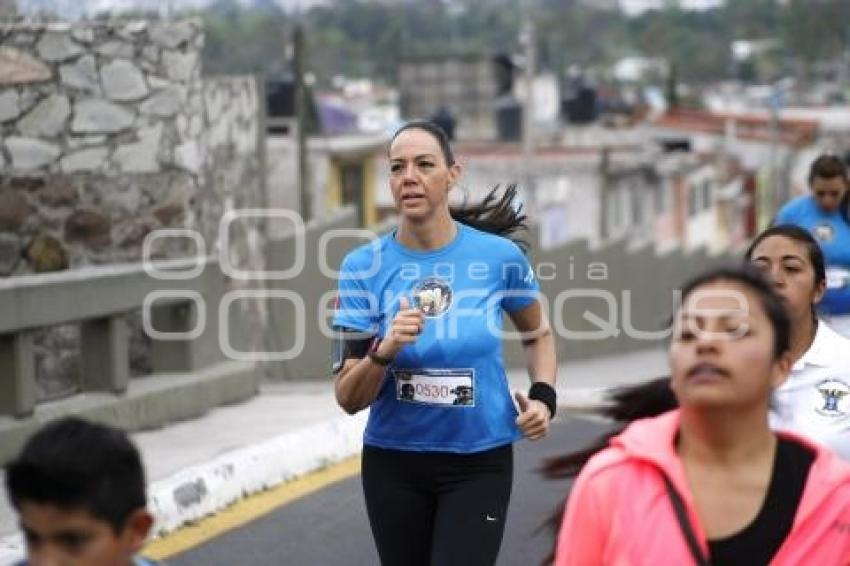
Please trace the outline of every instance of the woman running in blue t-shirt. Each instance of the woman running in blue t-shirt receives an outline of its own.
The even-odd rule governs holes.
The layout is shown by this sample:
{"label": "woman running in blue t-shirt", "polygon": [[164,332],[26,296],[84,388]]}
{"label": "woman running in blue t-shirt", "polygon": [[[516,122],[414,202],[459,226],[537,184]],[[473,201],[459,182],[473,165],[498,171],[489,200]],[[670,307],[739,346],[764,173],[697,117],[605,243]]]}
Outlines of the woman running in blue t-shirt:
{"label": "woman running in blue t-shirt", "polygon": [[[519,245],[507,237],[524,227],[525,216],[513,207],[514,188],[498,197],[494,191],[478,207],[455,210],[449,207],[449,193],[461,173],[444,132],[435,124],[419,121],[406,124],[394,135],[389,148],[391,190],[401,219],[396,230],[347,254],[340,271],[338,306],[333,323],[338,330],[334,353],[335,391],[339,405],[352,414],[368,407],[371,411],[364,437],[362,477],[367,510],[380,560],[385,566],[446,565],[492,565],[501,545],[512,482],[512,443],[520,438],[539,439],[546,434],[556,406],[555,389],[556,355],[552,334],[538,298],[539,287],[533,270]],[[502,361],[502,319],[506,312],[522,336],[532,383],[528,395],[516,394],[518,412],[513,403]]]}
{"label": "woman running in blue t-shirt", "polygon": [[793,224],[808,230],[818,241],[826,259],[826,292],[818,307],[820,311],[837,331],[846,336],[850,336],[850,198],[847,166],[840,157],[833,155],[822,155],[815,160],[810,169],[809,180],[811,194],[799,197],[785,204],[777,214],[774,224]]}

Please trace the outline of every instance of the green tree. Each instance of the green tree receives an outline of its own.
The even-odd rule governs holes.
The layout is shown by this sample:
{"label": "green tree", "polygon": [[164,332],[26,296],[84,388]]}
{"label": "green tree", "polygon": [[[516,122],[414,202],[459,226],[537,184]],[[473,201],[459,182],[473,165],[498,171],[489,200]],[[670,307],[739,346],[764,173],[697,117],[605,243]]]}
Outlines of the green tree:
{"label": "green tree", "polygon": [[850,3],[845,0],[792,0],[784,20],[784,40],[788,52],[808,62],[839,57],[847,47],[850,34]]}
{"label": "green tree", "polygon": [[[774,39],[778,42],[777,57],[796,58],[807,63],[838,57],[850,45],[850,0],[793,0],[786,7],[773,0],[728,0],[723,7],[705,11],[685,11],[672,7],[648,12],[631,19],[615,10],[597,8],[586,0],[534,0],[540,68],[561,72],[573,65],[604,70],[625,55],[640,55],[668,60],[677,67],[680,80],[694,85],[736,75],[731,58],[731,42],[742,39]],[[397,63],[401,57],[426,54],[473,53],[485,54],[516,53],[520,18],[518,0],[453,0],[451,4],[438,0],[337,0],[326,5],[313,7],[301,16],[306,30],[308,65],[323,85],[335,75],[365,76],[389,83],[395,82]],[[256,72],[277,73],[288,68],[287,49],[293,24],[292,16],[283,12],[273,0],[252,0],[247,6],[239,0],[217,0],[200,14],[208,30],[204,61],[207,72],[222,73]],[[774,73],[782,72],[781,66],[774,64]]]}

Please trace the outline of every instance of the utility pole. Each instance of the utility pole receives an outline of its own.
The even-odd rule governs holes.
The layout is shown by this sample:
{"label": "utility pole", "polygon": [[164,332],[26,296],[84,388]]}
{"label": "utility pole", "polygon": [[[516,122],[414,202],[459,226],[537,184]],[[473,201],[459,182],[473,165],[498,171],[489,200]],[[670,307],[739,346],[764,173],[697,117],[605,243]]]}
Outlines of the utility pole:
{"label": "utility pole", "polygon": [[522,108],[522,178],[527,200],[526,208],[528,213],[536,214],[536,200],[533,164],[535,143],[534,122],[534,88],[535,66],[535,32],[532,11],[531,0],[520,0],[521,19],[520,42],[523,49],[523,80],[525,95]]}
{"label": "utility pole", "polygon": [[295,86],[295,107],[297,122],[297,175],[301,218],[306,223],[311,219],[311,197],[310,192],[307,147],[307,127],[309,119],[308,101],[304,76],[304,33],[300,18],[294,29],[294,64]]}
{"label": "utility pole", "polygon": [[774,83],[771,93],[768,100],[769,110],[769,123],[770,139],[769,158],[771,197],[772,199],[771,205],[772,209],[771,214],[775,213],[787,199],[780,175],[779,166],[779,138],[781,133],[780,114],[783,94],[779,83]]}

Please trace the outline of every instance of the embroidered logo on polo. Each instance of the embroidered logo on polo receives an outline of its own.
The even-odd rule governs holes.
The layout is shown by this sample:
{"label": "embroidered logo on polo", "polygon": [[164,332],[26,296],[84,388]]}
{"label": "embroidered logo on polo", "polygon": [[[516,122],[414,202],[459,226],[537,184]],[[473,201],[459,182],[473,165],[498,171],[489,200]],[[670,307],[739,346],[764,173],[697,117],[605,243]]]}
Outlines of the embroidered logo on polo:
{"label": "embroidered logo on polo", "polygon": [[452,302],[453,293],[449,284],[442,279],[437,277],[428,277],[421,282],[412,290],[414,307],[419,309],[426,317],[433,318],[437,317],[445,313],[449,308]]}
{"label": "embroidered logo on polo", "polygon": [[847,398],[850,393],[850,385],[841,380],[835,379],[828,379],[819,383],[816,387],[823,399],[824,403],[820,408],[816,409],[817,413],[823,416],[832,417],[840,417],[847,416],[848,402]]}
{"label": "embroidered logo on polo", "polygon": [[825,242],[829,242],[833,240],[835,236],[835,228],[831,224],[823,223],[814,227],[812,231],[813,235],[817,240]]}
{"label": "embroidered logo on polo", "polygon": [[462,407],[475,407],[474,369],[470,368],[428,369],[395,369],[391,370],[396,381],[397,397],[399,401],[431,405]]}

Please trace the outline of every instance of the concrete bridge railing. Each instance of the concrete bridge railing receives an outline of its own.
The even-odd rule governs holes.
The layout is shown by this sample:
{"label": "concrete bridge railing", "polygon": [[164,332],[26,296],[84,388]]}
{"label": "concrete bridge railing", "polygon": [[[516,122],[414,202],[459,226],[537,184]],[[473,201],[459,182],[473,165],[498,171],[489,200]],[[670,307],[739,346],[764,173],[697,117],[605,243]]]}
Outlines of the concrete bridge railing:
{"label": "concrete bridge railing", "polygon": [[[258,392],[260,376],[255,363],[226,359],[219,346],[220,325],[227,324],[230,335],[240,335],[243,323],[237,315],[220,322],[218,309],[225,290],[225,278],[215,258],[200,258],[143,264],[126,264],[82,268],[67,272],[15,277],[0,281],[0,462],[6,461],[40,423],[65,413],[83,414],[131,430],[153,428],[174,420],[197,416],[214,406],[244,399]],[[37,404],[34,335],[39,328],[66,323],[80,324],[80,393],[59,401]],[[153,375],[130,380],[129,339],[125,314],[141,310],[151,339]]]}

